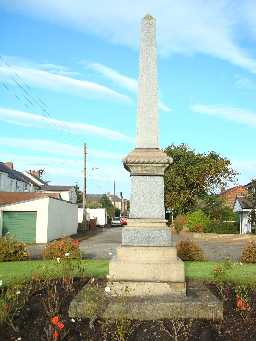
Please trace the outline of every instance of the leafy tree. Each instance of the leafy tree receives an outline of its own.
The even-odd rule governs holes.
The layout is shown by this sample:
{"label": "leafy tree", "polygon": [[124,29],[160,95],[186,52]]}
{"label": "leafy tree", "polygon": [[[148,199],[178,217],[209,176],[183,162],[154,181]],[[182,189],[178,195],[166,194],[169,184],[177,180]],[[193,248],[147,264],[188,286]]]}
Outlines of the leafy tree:
{"label": "leafy tree", "polygon": [[208,193],[213,193],[222,186],[226,185],[226,183],[234,181],[237,174],[231,167],[231,162],[227,159],[212,151],[208,153],[198,153],[193,150],[184,144],[176,146],[173,144],[165,149],[167,155],[173,157],[173,164],[165,171],[165,206],[173,209],[175,215],[185,213],[191,211],[195,206],[198,199]]}
{"label": "leafy tree", "polygon": [[110,218],[111,217],[114,215],[114,207],[112,203],[109,198],[108,198],[106,194],[102,195],[102,196],[100,200],[100,203],[103,208],[106,208],[107,212],[107,214]]}
{"label": "leafy tree", "polygon": [[248,199],[251,201],[252,205],[252,209],[249,216],[249,220],[252,225],[255,225],[256,223],[256,179],[252,179],[248,187]]}
{"label": "leafy tree", "polygon": [[74,187],[77,198],[77,202],[78,204],[83,202],[83,194],[81,190],[80,190],[78,185],[76,184]]}
{"label": "leafy tree", "polygon": [[119,208],[115,208],[115,217],[119,217],[121,213],[121,210]]}
{"label": "leafy tree", "polygon": [[225,205],[225,201],[219,195],[211,194],[210,195],[206,194],[201,199],[200,197],[196,205],[196,209],[201,209],[210,219],[213,222],[217,222],[232,221],[236,221],[240,218],[239,217],[237,213],[233,212],[233,210]]}

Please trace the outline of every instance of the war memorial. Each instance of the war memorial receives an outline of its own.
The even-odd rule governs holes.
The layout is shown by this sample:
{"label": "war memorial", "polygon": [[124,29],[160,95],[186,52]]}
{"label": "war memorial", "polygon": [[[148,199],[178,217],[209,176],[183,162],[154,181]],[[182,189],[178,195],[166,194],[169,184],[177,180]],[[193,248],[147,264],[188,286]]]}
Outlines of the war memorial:
{"label": "war memorial", "polygon": [[98,288],[97,293],[89,286],[84,287],[71,303],[69,311],[69,316],[89,317],[94,314],[104,318],[121,318],[149,320],[172,318],[188,318],[221,319],[223,315],[222,303],[207,289],[203,286],[198,287],[192,283],[185,283],[184,262],[177,257],[177,250],[173,243],[170,229],[166,226],[164,200],[164,171],[171,165],[173,160],[164,153],[159,147],[158,110],[157,52],[156,43],[156,20],[151,15],[147,15],[142,19],[141,26],[138,91],[137,118],[136,145],[123,161],[125,169],[130,172],[131,184],[130,214],[128,224],[122,231],[122,244],[117,250],[117,255],[110,262],[109,267],[108,284],[104,287]]}

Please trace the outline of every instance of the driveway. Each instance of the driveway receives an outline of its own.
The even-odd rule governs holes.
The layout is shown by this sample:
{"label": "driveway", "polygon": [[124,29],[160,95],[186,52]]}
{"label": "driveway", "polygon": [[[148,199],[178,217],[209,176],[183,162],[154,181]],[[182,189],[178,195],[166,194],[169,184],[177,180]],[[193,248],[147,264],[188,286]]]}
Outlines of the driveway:
{"label": "driveway", "polygon": [[[240,255],[242,249],[249,239],[245,237],[241,236],[226,236],[223,239],[219,238],[214,238],[210,236],[207,239],[198,237],[194,239],[193,235],[189,233],[183,233],[180,235],[173,234],[173,238],[175,242],[182,239],[192,239],[202,248],[206,255],[209,260],[220,260],[229,257],[233,260],[239,260]],[[96,234],[85,240],[81,241],[80,247],[83,257],[87,258],[102,259],[111,259],[116,253],[116,249],[121,243],[121,235],[122,227],[116,227],[114,228],[105,228],[100,232]]]}

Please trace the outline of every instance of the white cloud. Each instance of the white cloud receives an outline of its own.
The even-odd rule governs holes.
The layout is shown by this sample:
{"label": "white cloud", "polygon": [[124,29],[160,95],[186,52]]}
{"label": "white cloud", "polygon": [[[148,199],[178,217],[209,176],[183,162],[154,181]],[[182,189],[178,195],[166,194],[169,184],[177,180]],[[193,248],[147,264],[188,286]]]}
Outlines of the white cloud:
{"label": "white cloud", "polygon": [[99,127],[94,125],[77,122],[72,122],[54,119],[32,113],[26,112],[10,109],[0,107],[0,120],[7,122],[11,122],[20,125],[28,124],[26,125],[30,126],[34,126],[40,128],[50,127],[58,129],[69,132],[73,134],[91,134],[105,138],[113,140],[118,140],[123,141],[132,142],[131,138],[119,132],[110,129]]}
{"label": "white cloud", "polygon": [[249,78],[243,76],[237,75],[235,75],[235,81],[234,83],[237,88],[241,89],[252,90],[256,90],[256,82],[253,80]]}
{"label": "white cloud", "polygon": [[212,105],[196,104],[191,107],[191,110],[198,113],[205,114],[222,118],[235,122],[240,123],[247,125],[251,127],[256,127],[256,112],[254,112],[244,109],[236,107],[220,106],[216,105]]}
{"label": "white cloud", "polygon": [[[4,58],[0,60],[0,79],[6,82],[20,82],[20,79],[30,85],[36,86],[57,92],[61,92],[91,98],[102,98],[120,101],[130,103],[131,99],[127,96],[115,91],[108,87],[103,85],[88,81],[69,77],[73,73],[65,68],[65,67],[53,64],[41,64],[29,66],[30,62],[22,61],[26,66],[12,63],[10,66],[8,62],[10,58],[7,58],[7,65]],[[12,58],[11,61],[19,62],[17,58]]]}
{"label": "white cloud", "polygon": [[158,27],[158,45],[161,53],[167,55],[175,53],[181,53],[187,55],[195,53],[204,53],[229,62],[256,73],[256,61],[240,44],[239,40],[243,37],[243,33],[250,32],[252,38],[256,39],[256,26],[255,22],[256,5],[255,1],[247,0],[233,2],[229,0],[218,1],[214,0],[157,0],[123,0],[117,4],[117,0],[97,0],[93,1],[79,0],[74,1],[70,0],[55,1],[49,0],[2,0],[1,5],[11,11],[18,11],[24,14],[48,20],[56,24],[66,25],[83,32],[90,32],[115,43],[137,48],[138,42],[138,27],[140,18],[150,11],[157,19]]}
{"label": "white cloud", "polygon": [[[138,85],[137,80],[127,76],[105,65],[98,63],[91,63],[87,65],[90,69],[91,69],[97,72],[106,78],[110,80],[115,84],[121,87],[126,89],[131,92],[137,94],[138,89]],[[160,110],[167,112],[170,112],[171,110],[168,106],[161,101],[159,101],[159,106]]]}
{"label": "white cloud", "polygon": [[256,177],[255,174],[256,164],[256,160],[236,159],[234,158],[232,161],[232,167],[240,173],[239,178],[241,184],[246,184]]}
{"label": "white cloud", "polygon": [[[4,146],[26,150],[29,150],[43,152],[51,154],[55,154],[83,158],[83,146],[80,147],[64,143],[61,143],[53,140],[41,139],[34,139],[16,138],[0,137],[0,146]],[[89,157],[92,157],[100,159],[104,159],[121,160],[123,155],[115,153],[108,152],[103,150],[99,150],[91,149],[87,147],[87,152]]]}
{"label": "white cloud", "polygon": [[[63,184],[63,180],[66,181],[65,178],[70,179],[69,181],[73,183],[78,182],[82,182],[83,174],[83,162],[82,158],[80,159],[62,157],[38,156],[23,154],[17,154],[5,151],[1,152],[1,160],[12,160],[14,163],[15,169],[22,170],[36,169],[41,168],[45,170],[45,180],[53,180],[52,183],[58,184]],[[127,183],[129,180],[129,175],[120,164],[122,163],[110,164],[102,163],[98,162],[95,167],[95,163],[90,160],[88,163],[87,175],[88,181],[92,184],[102,182],[109,182],[113,183],[114,180],[120,183]],[[97,168],[96,171],[92,168]]]}
{"label": "white cloud", "polygon": [[98,63],[91,63],[87,66],[91,69],[99,73],[108,79],[112,80],[113,82],[121,87],[125,88],[130,91],[134,93],[137,93],[137,81],[134,79],[124,75],[117,71],[105,65]]}

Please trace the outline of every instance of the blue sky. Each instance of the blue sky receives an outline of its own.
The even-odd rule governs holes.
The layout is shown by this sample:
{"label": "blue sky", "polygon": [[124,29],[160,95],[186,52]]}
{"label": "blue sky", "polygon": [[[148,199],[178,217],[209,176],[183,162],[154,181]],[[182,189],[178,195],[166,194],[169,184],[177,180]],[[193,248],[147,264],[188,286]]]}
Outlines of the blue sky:
{"label": "blue sky", "polygon": [[149,12],[156,17],[158,49],[160,142],[161,147],[184,142],[200,152],[215,151],[232,160],[233,166],[240,173],[238,181],[243,185],[255,175],[256,164],[255,149],[256,110],[255,106],[256,78],[256,2],[248,0],[241,1],[215,0],[174,1],[160,0],[123,1],[119,0],[99,1],[65,0],[59,1],[43,0],[0,0],[0,139],[1,161],[13,161],[18,170],[45,168],[45,178],[53,184],[82,184],[82,146],[85,141],[88,146],[88,192],[101,193],[113,190],[114,179],[117,190],[129,195],[129,175],[123,168],[121,160],[134,146],[138,65],[139,26],[141,17]]}

